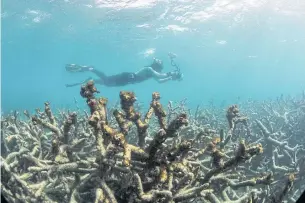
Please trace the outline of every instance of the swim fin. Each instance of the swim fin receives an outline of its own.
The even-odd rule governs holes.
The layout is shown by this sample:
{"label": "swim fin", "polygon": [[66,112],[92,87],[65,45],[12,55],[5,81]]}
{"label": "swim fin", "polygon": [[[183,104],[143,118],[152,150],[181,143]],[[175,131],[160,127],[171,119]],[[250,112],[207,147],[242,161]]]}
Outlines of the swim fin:
{"label": "swim fin", "polygon": [[72,72],[84,72],[90,70],[90,67],[77,65],[75,64],[67,64],[65,67],[67,71]]}

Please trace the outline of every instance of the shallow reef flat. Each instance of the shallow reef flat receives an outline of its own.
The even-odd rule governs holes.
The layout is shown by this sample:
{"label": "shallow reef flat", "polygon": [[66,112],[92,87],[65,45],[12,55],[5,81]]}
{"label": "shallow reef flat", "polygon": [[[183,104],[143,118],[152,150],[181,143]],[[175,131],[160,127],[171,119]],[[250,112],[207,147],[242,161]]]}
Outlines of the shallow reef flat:
{"label": "shallow reef flat", "polygon": [[82,87],[80,92],[90,111],[80,110],[72,112],[64,111],[53,113],[50,103],[45,102],[43,112],[38,108],[32,116],[27,110],[21,114],[16,111],[2,117],[1,122],[1,192],[9,202],[28,202],[93,203],[158,202],[169,203],[178,202],[237,203],[264,202],[268,203],[295,202],[305,188],[305,96],[299,98],[283,97],[273,100],[261,102],[248,100],[237,105],[228,106],[225,110],[211,105],[204,108],[198,106],[194,111],[188,110],[185,100],[177,103],[169,102],[165,109],[160,102],[160,94],[155,91],[152,95],[152,100],[147,111],[143,110],[136,102],[136,96],[134,92],[120,91],[120,104],[107,107],[107,98],[98,97],[99,93],[92,80],[90,81]]}

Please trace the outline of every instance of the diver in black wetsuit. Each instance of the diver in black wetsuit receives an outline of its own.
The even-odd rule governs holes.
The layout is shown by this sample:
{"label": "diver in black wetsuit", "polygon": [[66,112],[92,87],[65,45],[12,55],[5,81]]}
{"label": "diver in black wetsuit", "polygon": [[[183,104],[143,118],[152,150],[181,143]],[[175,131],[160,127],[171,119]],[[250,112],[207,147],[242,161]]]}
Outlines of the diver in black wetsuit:
{"label": "diver in black wetsuit", "polygon": [[[170,80],[175,80],[182,81],[183,75],[178,70],[166,73],[160,73],[163,69],[163,65],[162,61],[158,59],[154,59],[153,63],[149,66],[143,68],[136,72],[125,72],[114,75],[108,76],[107,77],[104,73],[89,66],[82,66],[74,64],[70,64],[66,65],[66,70],[70,72],[80,72],[89,71],[95,74],[100,78],[94,79],[95,83],[111,87],[116,86],[124,86],[129,84],[133,84],[142,82],[152,78],[161,83],[166,82]],[[92,79],[92,78],[89,78],[83,82],[71,84],[66,84],[66,87],[71,87],[83,84]]]}

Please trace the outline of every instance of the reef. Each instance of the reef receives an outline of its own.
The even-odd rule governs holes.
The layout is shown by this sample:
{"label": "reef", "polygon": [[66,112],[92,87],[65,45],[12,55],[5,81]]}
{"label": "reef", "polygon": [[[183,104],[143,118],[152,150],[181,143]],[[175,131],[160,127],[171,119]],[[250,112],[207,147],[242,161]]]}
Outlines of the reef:
{"label": "reef", "polygon": [[80,93],[87,104],[90,111],[61,111],[53,113],[50,102],[44,103],[44,111],[36,109],[34,115],[25,110],[22,115],[15,111],[1,118],[1,193],[11,202],[55,202],[68,203],[85,202],[104,203],[162,202],[166,203],[183,202],[239,203],[262,202],[294,202],[305,188],[305,95],[300,99],[290,97],[262,102],[248,100],[237,105],[230,106],[224,110],[211,104],[204,108],[198,106],[194,112],[186,107],[186,99],[177,103],[169,101],[166,112],[161,102],[161,95],[156,92],[152,93],[151,102],[147,111],[141,110],[134,92],[120,91],[120,104],[108,108],[106,98],[95,96],[99,93],[92,80],[81,87]]}

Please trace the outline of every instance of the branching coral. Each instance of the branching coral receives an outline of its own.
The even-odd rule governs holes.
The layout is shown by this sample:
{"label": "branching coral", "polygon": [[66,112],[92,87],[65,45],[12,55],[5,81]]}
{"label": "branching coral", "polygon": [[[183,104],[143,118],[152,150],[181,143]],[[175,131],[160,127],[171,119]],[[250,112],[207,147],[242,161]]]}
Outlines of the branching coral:
{"label": "branching coral", "polygon": [[[9,201],[14,202],[76,202],[198,202],[271,202],[293,201],[304,188],[305,165],[304,148],[296,144],[296,136],[303,133],[302,123],[305,119],[305,113],[298,102],[278,101],[279,110],[275,109],[276,105],[260,105],[249,102],[241,105],[241,109],[249,115],[243,116],[239,113],[240,108],[235,105],[229,107],[225,117],[214,108],[201,110],[198,106],[194,116],[185,106],[185,99],[175,107],[171,101],[168,106],[168,115],[164,110],[160,100],[160,94],[155,91],[152,95],[152,101],[143,118],[135,105],[136,97],[134,92],[120,91],[120,108],[107,108],[107,98],[94,96],[99,92],[91,80],[82,87],[80,93],[90,109],[90,114],[77,112],[53,114],[50,103],[46,101],[44,113],[37,109],[35,116],[26,111],[23,118],[16,112],[1,119],[1,145],[3,149],[1,159],[1,191]],[[262,111],[255,112],[260,106]],[[224,130],[228,123],[228,131]],[[288,114],[286,108],[290,108]]]}

